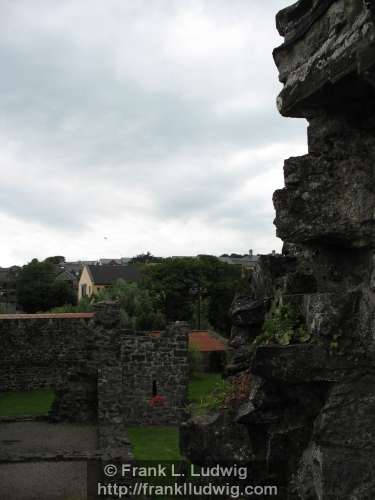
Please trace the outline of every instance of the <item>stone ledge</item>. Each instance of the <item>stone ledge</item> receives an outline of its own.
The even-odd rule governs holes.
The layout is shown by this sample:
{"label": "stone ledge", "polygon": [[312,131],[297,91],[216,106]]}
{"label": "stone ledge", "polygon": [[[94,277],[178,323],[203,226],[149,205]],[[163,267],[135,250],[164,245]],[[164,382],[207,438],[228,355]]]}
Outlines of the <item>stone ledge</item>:
{"label": "stone ledge", "polygon": [[40,453],[35,453],[9,454],[0,454],[0,463],[10,463],[33,462],[48,461],[52,462],[61,461],[78,461],[96,459],[102,459],[103,451],[99,450],[95,453],[89,452],[76,452],[72,451],[68,452],[58,452],[54,453],[50,452]]}
{"label": "stone ledge", "polygon": [[22,320],[29,319],[27,320],[44,319],[90,319],[95,317],[95,313],[91,312],[87,312],[85,313],[50,313],[28,314],[0,314],[0,320]]}
{"label": "stone ledge", "polygon": [[48,422],[50,418],[48,415],[24,415],[22,416],[0,416],[0,424],[3,423],[25,422],[35,421],[36,422],[46,421]]}
{"label": "stone ledge", "polygon": [[284,346],[270,345],[260,346],[256,349],[251,368],[252,373],[262,376],[266,379],[292,383],[317,382],[333,382],[341,380],[347,371],[359,366],[357,358],[350,359],[330,353],[325,347],[315,344],[293,344],[295,345]]}

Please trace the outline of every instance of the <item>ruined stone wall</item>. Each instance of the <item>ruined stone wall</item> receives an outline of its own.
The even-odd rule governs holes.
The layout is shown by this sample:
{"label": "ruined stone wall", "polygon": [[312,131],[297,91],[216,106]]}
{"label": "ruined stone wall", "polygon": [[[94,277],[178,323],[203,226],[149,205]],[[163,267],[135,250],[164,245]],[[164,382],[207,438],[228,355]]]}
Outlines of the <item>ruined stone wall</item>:
{"label": "ruined stone wall", "polygon": [[257,351],[253,361],[253,371],[268,380],[276,382],[301,383],[320,388],[321,407],[317,404],[309,435],[295,452],[295,461],[288,491],[302,498],[374,498],[375,484],[372,478],[375,433],[373,424],[375,383],[374,357],[375,303],[373,280],[375,240],[375,78],[375,33],[374,2],[358,0],[338,0],[326,2],[301,1],[278,14],[277,23],[281,35],[285,37],[285,43],[273,52],[284,87],[278,99],[279,111],[286,116],[299,117],[308,119],[308,155],[286,160],[284,168],[285,188],[274,193],[277,234],[296,250],[297,266],[303,267],[314,280],[316,291],[302,289],[298,298],[292,288],[283,298],[284,302],[293,301],[299,308],[311,337],[308,345],[291,347],[282,351]]}
{"label": "ruined stone wall", "polygon": [[[144,332],[131,333],[125,331],[122,340],[122,362],[121,367],[112,365],[101,369],[99,375],[99,421],[111,421],[119,419],[127,424],[135,425],[140,423],[147,424],[168,424],[180,422],[186,405],[189,373],[187,353],[188,347],[188,330],[185,324],[176,323],[156,338]],[[154,395],[162,396],[163,401],[153,406],[151,401]]]}
{"label": "ruined stone wall", "polygon": [[0,367],[0,392],[9,391],[22,391],[58,385],[61,380],[65,380],[70,370],[78,368],[88,373],[95,373],[95,363],[92,358],[90,363],[89,353],[94,351],[96,336],[95,332],[96,326],[93,318],[66,318],[60,319],[56,317],[35,319],[31,315],[18,319],[0,319],[1,362]]}
{"label": "ruined stone wall", "polygon": [[[186,326],[178,329],[174,328],[162,333],[161,337],[151,337],[142,333],[135,337],[129,336],[124,337],[124,352],[125,350],[123,377],[123,401],[127,401],[123,405],[123,411],[126,421],[136,423],[140,418],[142,422],[152,424],[158,422],[166,423],[179,421],[184,409],[187,399],[187,392],[189,372],[188,360],[186,355],[188,347],[188,332]],[[150,406],[149,402],[154,392],[166,399],[166,403],[161,406]]]}
{"label": "ruined stone wall", "polygon": [[[224,418],[211,416],[203,425],[195,420],[182,428],[182,441],[185,453],[194,461],[208,455],[215,432],[221,434],[222,444],[209,459],[218,460],[239,441],[238,433],[245,428],[250,440],[240,454],[240,460],[253,465],[265,464],[253,477],[279,483],[281,498],[308,500],[365,500],[375,498],[374,462],[375,450],[375,271],[375,120],[375,1],[349,0],[301,0],[277,15],[277,28],[286,41],[273,52],[284,88],[278,99],[278,110],[285,116],[308,119],[308,155],[286,160],[284,168],[285,187],[274,194],[277,235],[284,240],[283,255],[262,257],[252,277],[248,294],[237,297],[232,306],[233,327],[231,340],[232,354],[227,373],[229,377],[247,371],[250,375],[250,396]],[[275,318],[275,311],[284,306],[293,307],[301,318],[306,332],[303,339],[288,337],[261,338],[265,319]],[[207,442],[205,450],[196,444]]]}
{"label": "ruined stone wall", "polygon": [[[181,418],[181,409],[185,403],[188,380],[188,330],[185,324],[176,323],[156,337],[152,337],[146,332],[133,332],[122,328],[118,309],[111,304],[98,304],[96,314],[58,315],[37,315],[17,316],[17,320],[9,316],[0,317],[0,392],[30,390],[42,387],[53,387],[56,397],[50,416],[56,420],[64,419],[78,421],[97,420],[108,425],[115,422],[125,424],[158,423],[175,423]],[[153,394],[153,381],[159,394],[166,397],[162,406],[154,408],[148,403]]]}

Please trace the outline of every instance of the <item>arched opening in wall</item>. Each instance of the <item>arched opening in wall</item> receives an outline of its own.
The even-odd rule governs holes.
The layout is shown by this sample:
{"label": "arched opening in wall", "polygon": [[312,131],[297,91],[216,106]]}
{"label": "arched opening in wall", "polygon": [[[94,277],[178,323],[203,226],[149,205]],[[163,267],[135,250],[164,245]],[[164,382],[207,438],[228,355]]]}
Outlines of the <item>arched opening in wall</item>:
{"label": "arched opening in wall", "polygon": [[76,422],[97,422],[98,400],[98,380],[96,374],[90,374],[78,371],[73,373],[69,373],[65,380],[60,383],[55,389],[56,397],[51,412],[52,419],[56,417],[59,419]]}
{"label": "arched opening in wall", "polygon": [[154,397],[158,394],[157,381],[154,379],[152,383],[152,396]]}

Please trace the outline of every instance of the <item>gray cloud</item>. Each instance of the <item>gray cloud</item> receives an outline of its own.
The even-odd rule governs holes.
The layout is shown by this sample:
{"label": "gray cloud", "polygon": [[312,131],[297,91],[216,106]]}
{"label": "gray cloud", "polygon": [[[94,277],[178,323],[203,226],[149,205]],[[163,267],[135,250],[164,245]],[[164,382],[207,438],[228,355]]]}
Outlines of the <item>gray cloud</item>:
{"label": "gray cloud", "polygon": [[[202,234],[222,228],[225,248],[235,245],[247,248],[249,237],[256,236],[261,251],[266,251],[265,245],[275,245],[271,193],[282,181],[280,173],[283,157],[301,151],[305,143],[305,125],[302,121],[286,120],[278,116],[274,103],[279,87],[271,55],[272,47],[279,43],[273,19],[277,10],[286,5],[284,0],[261,2],[210,0],[109,0],[105,3],[83,0],[60,2],[53,0],[20,1],[1,4],[0,56],[2,63],[2,77],[0,81],[0,160],[2,183],[0,194],[0,213],[12,218],[12,224],[31,222],[42,228],[47,239],[49,229],[60,231],[59,245],[68,245],[73,258],[83,250],[67,243],[70,230],[82,231],[87,241],[95,241],[104,224],[134,240],[128,251],[148,243],[134,231],[131,220],[144,227],[154,251],[176,254],[175,223],[193,224],[195,246],[190,249],[192,253],[206,241]],[[9,240],[9,247],[0,257],[8,261],[16,254]],[[125,252],[118,241],[111,251]],[[213,246],[202,250],[216,252],[217,241]],[[159,245],[160,235],[165,239],[165,246]]]}

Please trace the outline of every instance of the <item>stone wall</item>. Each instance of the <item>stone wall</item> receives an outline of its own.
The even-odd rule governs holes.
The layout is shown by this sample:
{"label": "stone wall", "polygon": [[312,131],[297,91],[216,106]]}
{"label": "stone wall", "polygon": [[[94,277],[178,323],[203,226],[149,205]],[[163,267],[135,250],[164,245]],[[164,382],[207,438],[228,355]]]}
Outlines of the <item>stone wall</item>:
{"label": "stone wall", "polygon": [[[246,430],[249,440],[237,459],[253,464],[265,464],[255,480],[277,481],[283,487],[281,498],[308,500],[362,500],[375,498],[375,482],[373,472],[375,465],[375,285],[375,120],[375,10],[373,1],[351,0],[301,0],[277,15],[277,28],[286,41],[273,52],[283,89],[278,99],[279,111],[286,116],[306,118],[308,122],[308,155],[286,160],[284,168],[285,187],[274,194],[277,235],[284,240],[283,255],[262,257],[251,279],[249,294],[235,299],[232,308],[233,328],[230,344],[233,350],[227,375],[232,376],[247,371],[250,375],[249,398],[225,417],[211,417],[204,422],[192,421],[182,427],[182,441],[185,453],[194,461],[201,462],[203,456],[218,461],[239,441],[234,429],[239,425]],[[265,319],[271,318],[273,309],[291,305],[301,317],[307,334],[303,341],[276,338],[259,341]],[[215,430],[224,436],[220,448],[213,446]]]}
{"label": "stone wall", "polygon": [[[186,325],[177,323],[158,336],[151,336],[144,332],[131,333],[125,332],[122,339],[122,367],[109,366],[101,370],[99,378],[99,418],[104,421],[111,420],[110,414],[121,414],[124,422],[135,425],[140,422],[148,424],[179,422],[183,416],[187,398],[187,391],[189,374],[187,353],[188,345],[188,330]],[[163,400],[153,406],[151,401],[154,395],[161,396]],[[111,406],[110,401],[115,401],[115,407]],[[118,399],[114,399],[117,393]]]}
{"label": "stone wall", "polygon": [[[157,337],[152,337],[148,332],[132,332],[122,328],[118,308],[112,302],[97,305],[96,314],[34,315],[0,316],[0,391],[24,391],[44,387],[51,387],[55,390],[56,398],[51,411],[51,418],[55,420],[85,421],[96,420],[106,424],[175,423],[181,418],[181,410],[185,404],[188,380],[188,330],[185,324],[175,323]],[[154,391],[166,398],[160,407],[152,407],[149,403]]]}
{"label": "stone wall", "polygon": [[[0,366],[0,391],[19,390],[19,391],[30,390],[46,386],[56,386],[73,369],[81,368],[86,372],[90,371],[90,358],[88,354],[94,350],[96,325],[93,318],[77,317],[63,318],[59,319],[56,315],[49,317],[33,317],[33,315],[16,316],[17,319],[0,318],[1,361]],[[91,372],[95,372],[95,362],[91,362]]]}
{"label": "stone wall", "polygon": [[283,300],[297,304],[311,336],[310,345],[294,346],[281,352],[257,352],[253,362],[253,372],[276,382],[303,383],[319,389],[320,404],[316,404],[314,417],[304,442],[296,449],[289,491],[300,498],[374,498],[375,484],[373,478],[375,429],[373,424],[375,383],[374,358],[375,298],[373,285],[375,238],[375,120],[375,31],[374,2],[359,0],[332,0],[328,2],[299,2],[278,14],[277,21],[280,34],[285,37],[285,43],[273,52],[284,87],[278,99],[279,110],[283,115],[308,119],[308,155],[287,160],[284,167],[285,187],[274,194],[277,233],[288,245],[294,244],[296,267],[304,269],[315,281],[315,290],[301,289],[302,296],[295,296],[292,288]]}

